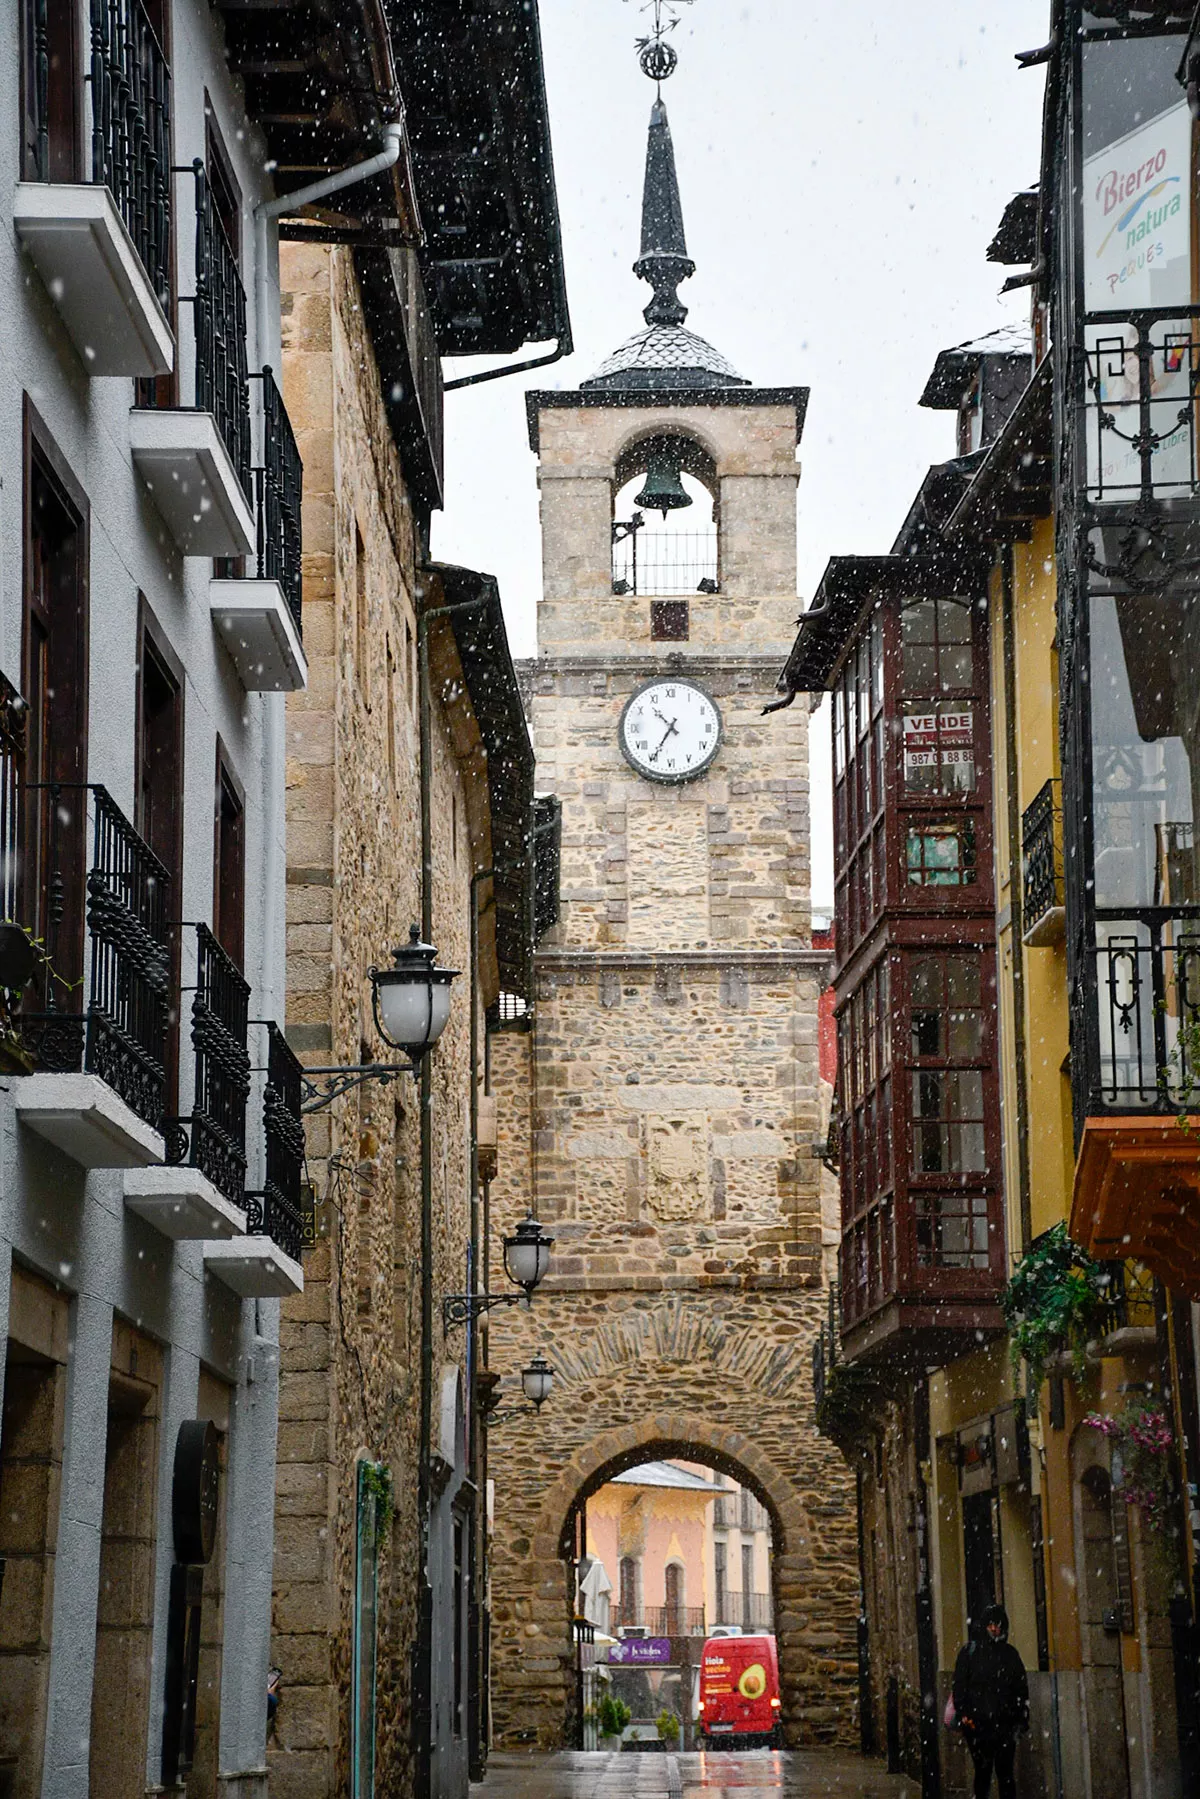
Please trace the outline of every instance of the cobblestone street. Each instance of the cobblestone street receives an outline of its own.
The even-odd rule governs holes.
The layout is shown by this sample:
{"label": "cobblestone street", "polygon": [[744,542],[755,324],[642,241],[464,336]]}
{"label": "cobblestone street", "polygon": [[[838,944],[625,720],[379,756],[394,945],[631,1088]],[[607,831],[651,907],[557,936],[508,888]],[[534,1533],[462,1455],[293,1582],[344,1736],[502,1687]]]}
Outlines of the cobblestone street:
{"label": "cobblestone street", "polygon": [[915,1799],[918,1787],[901,1776],[889,1775],[880,1762],[840,1752],[778,1752],[761,1750],[738,1754],[691,1754],[572,1752],[536,1756],[492,1754],[484,1782],[472,1788],[473,1799],[659,1799],[718,1799],[726,1793],[736,1799],[864,1799]]}

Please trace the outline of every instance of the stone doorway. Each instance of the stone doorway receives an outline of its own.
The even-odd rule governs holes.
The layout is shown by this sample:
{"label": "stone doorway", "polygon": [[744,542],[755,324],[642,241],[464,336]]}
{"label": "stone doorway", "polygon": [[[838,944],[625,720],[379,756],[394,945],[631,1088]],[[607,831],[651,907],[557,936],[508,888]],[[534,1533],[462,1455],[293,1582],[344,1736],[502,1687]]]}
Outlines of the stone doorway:
{"label": "stone doorway", "polygon": [[[565,1747],[575,1743],[578,1688],[572,1624],[580,1508],[613,1478],[641,1464],[662,1460],[694,1463],[728,1476],[766,1509],[773,1543],[771,1606],[779,1655],[783,1730],[789,1747],[856,1741],[858,1589],[853,1485],[840,1455],[811,1428],[811,1338],[820,1319],[824,1296],[744,1295],[717,1306],[650,1295],[588,1329],[575,1317],[552,1318],[553,1301],[538,1296],[538,1338],[558,1371],[553,1422],[520,1419],[495,1438],[489,1470],[495,1481],[497,1530],[492,1559],[493,1609],[491,1687],[496,1748]],[[493,1325],[492,1365],[519,1364],[519,1337],[510,1351],[496,1346],[502,1330]]]}

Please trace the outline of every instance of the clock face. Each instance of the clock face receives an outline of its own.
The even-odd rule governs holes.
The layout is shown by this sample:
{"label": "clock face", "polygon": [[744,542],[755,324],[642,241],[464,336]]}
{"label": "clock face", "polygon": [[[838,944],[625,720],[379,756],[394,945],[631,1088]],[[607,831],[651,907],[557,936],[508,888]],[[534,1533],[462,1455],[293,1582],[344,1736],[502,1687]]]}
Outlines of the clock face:
{"label": "clock face", "polygon": [[672,784],[696,778],[710,766],[720,745],[722,734],[721,714],[715,702],[701,687],[687,679],[672,677],[653,681],[635,693],[624,707],[619,728],[620,748],[628,761],[643,777]]}

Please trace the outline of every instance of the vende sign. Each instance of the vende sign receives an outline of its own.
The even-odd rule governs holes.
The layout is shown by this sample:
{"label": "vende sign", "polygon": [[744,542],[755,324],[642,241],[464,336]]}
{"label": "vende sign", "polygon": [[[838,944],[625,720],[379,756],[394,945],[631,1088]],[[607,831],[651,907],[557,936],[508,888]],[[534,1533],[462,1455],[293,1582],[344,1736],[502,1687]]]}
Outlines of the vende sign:
{"label": "vende sign", "polygon": [[973,723],[971,709],[955,711],[944,710],[919,714],[908,714],[904,716],[903,737],[906,774],[921,768],[957,765],[973,765]]}

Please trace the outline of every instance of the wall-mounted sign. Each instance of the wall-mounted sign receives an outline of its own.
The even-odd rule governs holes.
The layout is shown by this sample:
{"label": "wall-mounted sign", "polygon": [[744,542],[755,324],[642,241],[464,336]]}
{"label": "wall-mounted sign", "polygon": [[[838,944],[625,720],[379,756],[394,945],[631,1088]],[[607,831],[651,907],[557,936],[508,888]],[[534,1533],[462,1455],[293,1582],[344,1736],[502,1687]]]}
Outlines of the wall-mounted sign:
{"label": "wall-mounted sign", "polygon": [[608,1653],[609,1663],[624,1665],[669,1665],[671,1658],[671,1644],[668,1638],[626,1638],[611,1644]]}
{"label": "wall-mounted sign", "polygon": [[[1082,192],[1085,308],[1090,313],[1188,305],[1192,297],[1191,159],[1193,125],[1187,100],[1183,100],[1090,155],[1083,164]],[[1192,430],[1190,412],[1195,356],[1192,321],[1156,320],[1150,331],[1151,354],[1142,368],[1134,326],[1119,319],[1087,325],[1085,338],[1088,364],[1088,482],[1098,497],[1115,500],[1136,495],[1142,482],[1141,400],[1149,402],[1154,485],[1190,490]]]}
{"label": "wall-mounted sign", "polygon": [[220,1438],[215,1425],[209,1420],[187,1420],[180,1427],[177,1439],[172,1486],[172,1517],[176,1561],[187,1564],[207,1564],[214,1549],[218,1513],[220,1469]]}
{"label": "wall-mounted sign", "polygon": [[926,711],[905,713],[903,723],[904,772],[906,786],[911,790],[938,792],[970,791],[974,788],[973,713],[970,707],[947,708],[943,706]]}

